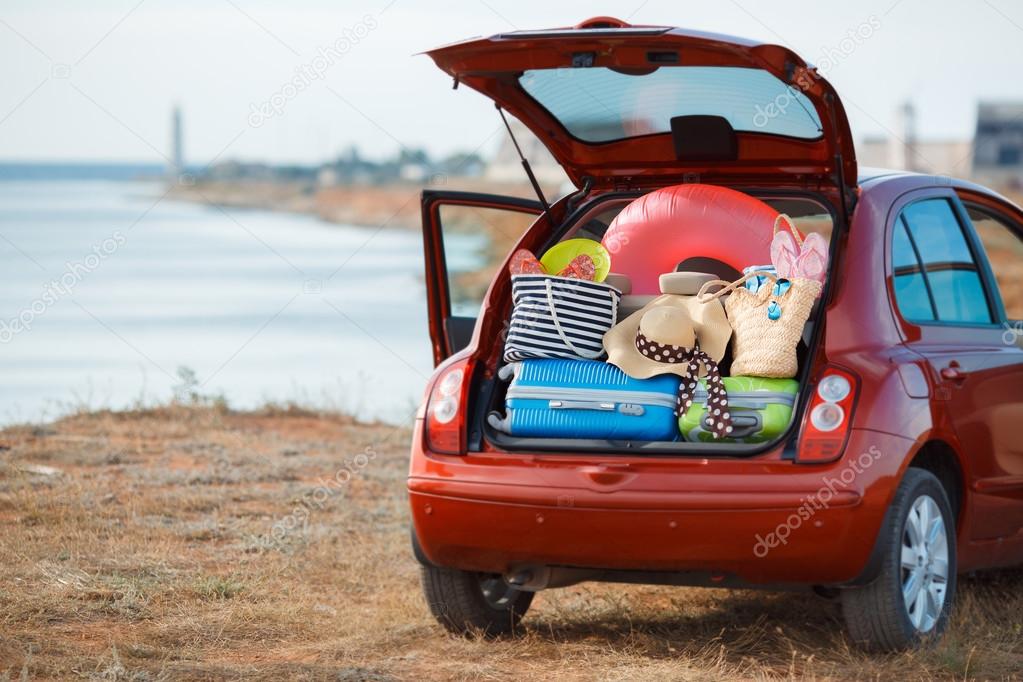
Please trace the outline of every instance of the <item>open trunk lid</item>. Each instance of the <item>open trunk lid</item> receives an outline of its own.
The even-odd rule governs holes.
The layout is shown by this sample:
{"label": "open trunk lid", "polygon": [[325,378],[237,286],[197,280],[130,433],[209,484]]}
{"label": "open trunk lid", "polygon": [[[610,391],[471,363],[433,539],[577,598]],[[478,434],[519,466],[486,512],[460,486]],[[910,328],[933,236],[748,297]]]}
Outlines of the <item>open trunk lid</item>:
{"label": "open trunk lid", "polygon": [[851,198],[857,175],[855,155],[845,110],[831,85],[800,57],[785,47],[664,26],[633,26],[616,19],[598,17],[572,28],[504,33],[443,46],[427,54],[458,83],[474,88],[517,117],[543,141],[577,187],[589,180],[597,187],[622,187],[683,182],[698,176],[701,182],[774,184],[841,191],[843,200]]}

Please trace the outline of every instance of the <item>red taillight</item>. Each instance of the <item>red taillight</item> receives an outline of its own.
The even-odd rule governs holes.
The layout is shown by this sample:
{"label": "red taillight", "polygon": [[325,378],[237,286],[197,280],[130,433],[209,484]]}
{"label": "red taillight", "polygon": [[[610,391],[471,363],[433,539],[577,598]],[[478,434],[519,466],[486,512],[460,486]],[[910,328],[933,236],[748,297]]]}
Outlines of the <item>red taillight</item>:
{"label": "red taillight", "polygon": [[469,365],[467,360],[462,360],[451,365],[441,373],[434,384],[426,405],[425,421],[426,425],[425,433],[427,449],[433,452],[445,454],[465,454],[465,431],[466,421],[464,401],[469,375]]}
{"label": "red taillight", "polygon": [[797,461],[805,463],[831,462],[841,456],[847,440],[858,389],[857,378],[850,373],[830,366],[825,369],[814,387],[814,391],[804,415],[799,438]]}

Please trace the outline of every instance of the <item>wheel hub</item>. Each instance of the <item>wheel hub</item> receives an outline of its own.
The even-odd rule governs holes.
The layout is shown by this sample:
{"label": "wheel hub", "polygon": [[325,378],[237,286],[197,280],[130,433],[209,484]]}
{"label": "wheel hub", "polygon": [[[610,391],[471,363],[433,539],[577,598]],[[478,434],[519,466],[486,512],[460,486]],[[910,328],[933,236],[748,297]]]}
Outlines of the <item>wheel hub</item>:
{"label": "wheel hub", "polygon": [[948,538],[943,518],[937,504],[930,496],[922,495],[915,500],[907,516],[903,532],[901,571],[904,603],[908,617],[915,628],[922,633],[932,630],[940,617],[945,604],[948,579]]}

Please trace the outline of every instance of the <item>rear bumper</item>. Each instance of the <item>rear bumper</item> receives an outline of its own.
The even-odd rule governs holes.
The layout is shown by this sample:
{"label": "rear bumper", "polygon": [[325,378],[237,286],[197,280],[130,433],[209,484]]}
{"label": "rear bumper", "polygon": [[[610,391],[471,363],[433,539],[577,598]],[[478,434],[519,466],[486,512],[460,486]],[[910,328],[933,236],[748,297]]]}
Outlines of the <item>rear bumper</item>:
{"label": "rear bumper", "polygon": [[438,457],[420,451],[420,433],[416,433],[408,483],[414,528],[423,553],[434,564],[470,570],[504,573],[525,565],[562,566],[597,569],[704,572],[754,584],[836,584],[854,580],[866,566],[909,441],[885,434],[853,430],[845,458],[830,465],[804,466],[768,457],[753,459],[655,459],[630,456],[581,459],[576,456],[483,453],[460,457]]}

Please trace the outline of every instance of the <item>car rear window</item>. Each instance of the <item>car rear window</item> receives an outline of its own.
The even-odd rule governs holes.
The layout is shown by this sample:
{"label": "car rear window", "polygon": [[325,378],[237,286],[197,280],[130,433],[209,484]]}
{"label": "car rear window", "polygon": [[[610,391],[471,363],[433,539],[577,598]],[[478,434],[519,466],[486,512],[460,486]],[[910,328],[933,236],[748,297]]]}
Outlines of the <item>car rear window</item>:
{"label": "car rear window", "polygon": [[605,67],[526,70],[519,79],[523,89],[553,115],[574,137],[587,142],[604,142],[670,131],[670,121],[673,117],[687,115],[716,115],[726,118],[736,131],[765,133],[805,139],[819,139],[822,133],[820,118],[809,99],[765,70],[745,67],[665,66],[637,73],[625,73]]}

